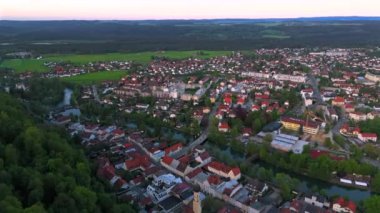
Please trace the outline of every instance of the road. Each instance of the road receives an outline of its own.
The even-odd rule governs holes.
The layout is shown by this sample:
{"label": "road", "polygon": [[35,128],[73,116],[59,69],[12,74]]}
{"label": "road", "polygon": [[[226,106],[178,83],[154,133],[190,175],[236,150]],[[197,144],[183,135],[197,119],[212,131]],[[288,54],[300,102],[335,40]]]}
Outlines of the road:
{"label": "road", "polygon": [[95,85],[92,85],[92,89],[93,95],[96,101],[99,102],[100,102],[100,100],[97,89]]}
{"label": "road", "polygon": [[174,158],[177,158],[184,155],[197,146],[204,142],[208,137],[209,131],[211,124],[211,122],[210,122],[213,117],[215,117],[216,112],[219,106],[220,102],[216,102],[214,106],[209,115],[208,121],[209,120],[207,128],[205,129],[199,137],[190,143],[185,147],[179,151],[170,155]]}
{"label": "road", "polygon": [[313,89],[313,96],[316,100],[318,105],[319,104],[324,104],[323,99],[320,93],[320,90],[319,89],[317,80],[314,75],[310,74],[308,74],[308,77],[310,81],[310,83]]}

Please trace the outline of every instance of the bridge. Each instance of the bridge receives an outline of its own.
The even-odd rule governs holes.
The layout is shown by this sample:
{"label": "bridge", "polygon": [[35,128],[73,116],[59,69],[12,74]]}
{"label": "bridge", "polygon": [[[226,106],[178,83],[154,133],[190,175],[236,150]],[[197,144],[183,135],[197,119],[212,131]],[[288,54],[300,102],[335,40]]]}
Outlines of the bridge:
{"label": "bridge", "polygon": [[211,125],[211,124],[210,120],[215,116],[218,106],[219,108],[220,103],[218,101],[214,106],[212,110],[209,115],[209,120],[208,125],[207,127],[199,137],[190,143],[185,147],[181,149],[181,150],[177,152],[172,154],[171,157],[176,158],[177,158],[186,154],[196,147],[197,146],[201,144],[205,141],[207,140],[209,133],[209,129]]}
{"label": "bridge", "polygon": [[193,141],[185,147],[183,148],[179,151],[172,154],[171,157],[176,158],[178,158],[186,154],[196,147],[197,146],[204,142],[208,137],[208,129],[202,133],[197,139]]}

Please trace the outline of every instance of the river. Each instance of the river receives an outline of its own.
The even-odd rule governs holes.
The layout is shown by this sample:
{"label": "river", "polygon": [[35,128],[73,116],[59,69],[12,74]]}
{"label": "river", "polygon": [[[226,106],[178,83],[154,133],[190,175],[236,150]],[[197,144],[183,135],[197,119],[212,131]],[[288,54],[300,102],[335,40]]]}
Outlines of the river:
{"label": "river", "polygon": [[64,91],[64,96],[62,102],[58,105],[59,107],[68,106],[71,104],[71,99],[73,91],[71,89],[67,88],[65,88]]}
{"label": "river", "polygon": [[[297,187],[298,192],[306,192],[310,191],[314,188],[317,187],[319,191],[324,191],[328,197],[333,197],[331,196],[337,195],[348,198],[356,202],[360,202],[374,194],[367,190],[363,190],[336,185],[317,179],[313,178],[303,175],[297,174],[293,172],[279,168],[265,162],[259,161],[251,163],[267,169],[272,169],[276,173],[281,172],[289,175],[290,177],[298,179],[300,183]],[[216,146],[207,142],[204,147],[208,148],[210,147],[219,149],[222,153],[226,155],[231,159],[238,159],[238,160],[243,158],[241,155],[234,153],[228,148],[223,150]]]}

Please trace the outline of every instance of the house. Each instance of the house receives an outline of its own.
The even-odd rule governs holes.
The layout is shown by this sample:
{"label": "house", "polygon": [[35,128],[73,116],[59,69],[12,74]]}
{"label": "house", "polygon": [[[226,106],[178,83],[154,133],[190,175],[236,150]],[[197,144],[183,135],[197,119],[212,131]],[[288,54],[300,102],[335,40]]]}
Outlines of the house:
{"label": "house", "polygon": [[183,145],[181,143],[177,143],[169,147],[165,148],[165,155],[171,155],[179,151],[183,148]]}
{"label": "house", "polygon": [[221,132],[224,132],[225,133],[229,131],[229,126],[227,122],[219,122],[218,126],[218,130]]}
{"label": "house", "polygon": [[307,193],[304,198],[304,201],[309,204],[322,208],[326,208],[330,207],[330,204],[328,200],[324,196],[311,194],[312,193]]}
{"label": "house", "polygon": [[260,107],[258,106],[259,105],[253,104],[251,108],[252,113],[253,112],[261,110],[260,109]]}
{"label": "house", "polygon": [[270,105],[269,101],[265,100],[261,102],[261,108],[265,108],[269,106]]}
{"label": "house", "polygon": [[150,161],[149,160],[148,156],[135,153],[137,154],[131,154],[134,156],[130,159],[126,160],[124,165],[123,168],[124,169],[128,171],[133,171],[139,169],[144,171],[152,165]]}
{"label": "house", "polygon": [[298,131],[304,123],[304,121],[302,120],[290,117],[285,117],[285,116],[281,118],[281,122],[284,127],[284,128],[296,131]]}
{"label": "house", "polygon": [[368,142],[371,141],[376,142],[377,140],[377,134],[373,133],[361,133],[358,135],[358,139],[359,139],[364,142]]}
{"label": "house", "polygon": [[306,121],[304,125],[303,126],[303,132],[305,133],[312,134],[314,135],[318,133],[319,129],[319,125],[315,122],[310,121]]}
{"label": "house", "polygon": [[147,189],[147,193],[152,199],[154,203],[158,203],[164,200],[169,197],[170,197],[170,193],[172,189],[173,188],[178,184],[182,183],[182,181],[180,178],[176,178],[174,175],[170,174],[165,174],[155,178],[150,185],[148,185]]}
{"label": "house", "polygon": [[349,124],[345,123],[347,124],[343,124],[339,131],[340,131],[340,133],[344,135],[357,136],[359,135],[361,130],[360,129],[359,127],[350,127]]}
{"label": "house", "polygon": [[349,118],[357,122],[360,121],[365,121],[367,118],[366,114],[359,112],[350,112],[349,114]]}
{"label": "house", "polygon": [[354,112],[355,110],[355,108],[350,104],[345,104],[344,107],[345,111],[348,112]]}
{"label": "house", "polygon": [[332,207],[334,212],[343,213],[355,213],[356,211],[356,205],[355,203],[351,201],[346,201],[343,197],[339,197],[333,202],[333,206]]}
{"label": "house", "polygon": [[232,98],[231,95],[225,95],[223,101],[224,105],[231,106],[232,102]]}
{"label": "house", "polygon": [[303,98],[305,99],[307,97],[312,97],[313,95],[313,89],[311,88],[307,88],[302,90],[300,91],[302,92],[300,92]]}
{"label": "house", "polygon": [[337,96],[332,100],[332,105],[335,106],[344,106],[345,102],[345,99],[343,97]]}
{"label": "house", "polygon": [[326,110],[326,115],[330,117],[332,121],[338,121],[339,117],[336,111],[333,107],[327,107]]}
{"label": "house", "polygon": [[242,133],[244,137],[250,137],[252,134],[252,129],[250,128],[243,128],[243,129]]}
{"label": "house", "polygon": [[265,192],[269,190],[269,186],[268,188],[267,184],[255,179],[256,180],[248,181],[248,182],[245,187],[254,194],[259,196],[263,196]]}
{"label": "house", "polygon": [[113,130],[111,134],[112,134],[112,136],[111,140],[117,140],[117,139],[125,137],[125,132],[123,130],[119,129],[114,129],[116,130]]}
{"label": "house", "polygon": [[312,105],[313,105],[313,99],[307,98],[304,99],[304,104],[306,107]]}
{"label": "house", "polygon": [[237,104],[240,105],[244,105],[245,101],[245,100],[243,97],[239,97],[237,101]]}
{"label": "house", "polygon": [[239,168],[237,167],[232,168],[220,162],[214,161],[206,165],[207,170],[222,177],[227,178],[234,179],[238,179],[241,177],[241,173]]}
{"label": "house", "polygon": [[201,153],[194,159],[198,162],[202,164],[206,164],[211,162],[212,158],[211,160],[211,157],[207,151]]}

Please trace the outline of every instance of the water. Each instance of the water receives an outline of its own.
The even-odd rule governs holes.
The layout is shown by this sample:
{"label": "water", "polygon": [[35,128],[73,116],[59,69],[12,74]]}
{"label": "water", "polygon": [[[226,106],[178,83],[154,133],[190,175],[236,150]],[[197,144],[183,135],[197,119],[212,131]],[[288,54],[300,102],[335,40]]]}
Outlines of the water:
{"label": "water", "polygon": [[73,91],[71,89],[67,88],[65,88],[64,91],[64,96],[62,101],[58,106],[58,107],[69,106],[70,106],[71,102],[71,99]]}
{"label": "water", "polygon": [[370,192],[371,191],[346,187],[333,184],[317,179],[302,175],[298,174],[279,168],[267,163],[260,161],[258,161],[253,164],[263,167],[267,169],[272,169],[276,173],[281,172],[289,175],[290,177],[298,179],[300,183],[297,187],[298,192],[308,192],[315,188],[316,188],[320,191],[324,191],[328,197],[331,197],[337,195],[348,198],[353,201],[358,202],[364,200],[374,194]]}
{"label": "water", "polygon": [[[310,191],[314,188],[316,188],[320,191],[324,191],[328,197],[331,197],[337,195],[344,197],[346,197],[351,200],[358,202],[364,200],[374,194],[367,190],[363,190],[336,185],[317,179],[302,175],[297,174],[290,171],[279,168],[267,163],[261,161],[257,161],[251,164],[257,165],[264,168],[273,170],[274,173],[280,173],[278,172],[284,173],[290,176],[290,177],[298,179],[300,183],[297,187],[298,192],[306,192]],[[233,152],[228,148],[224,150],[220,149],[218,146],[208,143],[204,145],[207,148],[219,149],[219,150],[223,155],[227,155],[230,159],[235,159],[239,160],[244,159],[241,155]]]}
{"label": "water", "polygon": [[[170,140],[185,142],[192,140],[191,136],[187,135],[186,134],[176,130],[164,128],[161,130],[164,137],[170,137]],[[138,125],[136,123],[132,122],[128,122],[125,126],[129,129],[137,129],[138,127]],[[154,128],[147,126],[147,131],[153,132],[154,130]]]}
{"label": "water", "polygon": [[126,125],[127,128],[132,129],[137,129],[137,124],[130,122],[129,121]]}
{"label": "water", "polygon": [[65,88],[64,92],[64,96],[63,105],[66,106],[70,105],[71,101],[71,99],[73,91],[71,89]]}

